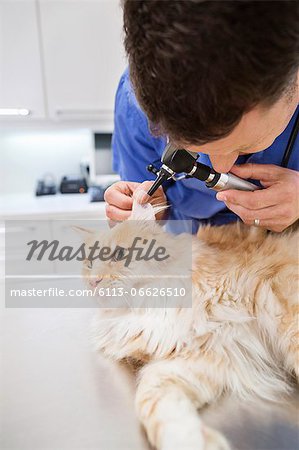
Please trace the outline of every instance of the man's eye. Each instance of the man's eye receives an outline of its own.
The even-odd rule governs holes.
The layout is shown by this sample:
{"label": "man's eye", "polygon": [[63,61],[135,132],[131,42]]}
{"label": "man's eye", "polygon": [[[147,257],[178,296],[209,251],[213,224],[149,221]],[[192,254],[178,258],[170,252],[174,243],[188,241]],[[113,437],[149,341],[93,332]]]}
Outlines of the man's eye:
{"label": "man's eye", "polygon": [[119,261],[123,259],[125,255],[125,249],[121,247],[120,247],[116,249],[113,254],[112,259],[114,261]]}

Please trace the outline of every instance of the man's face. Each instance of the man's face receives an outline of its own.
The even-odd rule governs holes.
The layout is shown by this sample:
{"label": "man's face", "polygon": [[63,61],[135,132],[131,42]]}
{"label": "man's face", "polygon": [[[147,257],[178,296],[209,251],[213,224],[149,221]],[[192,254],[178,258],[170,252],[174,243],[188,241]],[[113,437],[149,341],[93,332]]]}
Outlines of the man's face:
{"label": "man's face", "polygon": [[186,145],[185,148],[190,151],[204,153],[209,155],[213,168],[218,172],[229,172],[239,155],[254,153],[267,149],[273,142],[284,130],[287,126],[298,104],[298,85],[296,92],[291,96],[285,95],[271,107],[267,109],[259,106],[256,107],[249,112],[244,114],[240,122],[229,135],[216,141],[199,146],[197,145]]}

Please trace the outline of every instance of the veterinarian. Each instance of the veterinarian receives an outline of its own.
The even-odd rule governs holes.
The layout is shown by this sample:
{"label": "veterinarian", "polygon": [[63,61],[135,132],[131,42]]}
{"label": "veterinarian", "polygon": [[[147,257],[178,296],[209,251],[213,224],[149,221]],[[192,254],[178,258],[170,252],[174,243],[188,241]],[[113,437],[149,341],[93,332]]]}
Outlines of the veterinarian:
{"label": "veterinarian", "polygon": [[[125,44],[129,59],[129,67],[122,76],[116,95],[113,146],[114,170],[120,174],[122,180],[109,188],[105,194],[107,218],[114,220],[124,220],[130,215],[133,194],[143,181],[155,178],[145,168],[150,163],[160,166],[160,159],[166,143],[166,136],[185,148],[200,153],[200,161],[213,167],[218,172],[231,172],[245,179],[259,180],[265,189],[253,192],[231,190],[217,193],[205,187],[204,183],[192,178],[170,183],[156,192],[152,202],[168,202],[171,206],[168,214],[171,219],[192,219],[194,233],[200,223],[224,224],[240,219],[247,224],[264,227],[275,232],[281,232],[299,219],[299,138],[296,132],[296,123],[299,119],[299,71],[299,3],[292,1],[175,1],[134,1],[124,0]],[[142,187],[147,190],[152,181],[145,181]]]}

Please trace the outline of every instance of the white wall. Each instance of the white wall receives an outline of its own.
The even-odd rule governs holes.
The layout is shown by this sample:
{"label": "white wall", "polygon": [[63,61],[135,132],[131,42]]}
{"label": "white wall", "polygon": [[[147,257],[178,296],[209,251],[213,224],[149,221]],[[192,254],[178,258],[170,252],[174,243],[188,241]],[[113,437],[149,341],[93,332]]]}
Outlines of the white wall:
{"label": "white wall", "polygon": [[63,175],[72,174],[78,174],[80,161],[83,157],[88,157],[93,144],[92,133],[88,130],[51,131],[0,131],[0,194],[19,193],[34,193],[37,181],[40,178],[47,172],[53,173],[58,183]]}

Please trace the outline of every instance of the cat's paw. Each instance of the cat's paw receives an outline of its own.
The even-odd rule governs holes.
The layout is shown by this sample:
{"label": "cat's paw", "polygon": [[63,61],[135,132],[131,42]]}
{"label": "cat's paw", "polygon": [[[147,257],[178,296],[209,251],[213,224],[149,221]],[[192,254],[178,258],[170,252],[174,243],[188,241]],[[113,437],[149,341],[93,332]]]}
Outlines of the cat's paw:
{"label": "cat's paw", "polygon": [[165,438],[162,446],[159,446],[159,450],[231,450],[230,446],[223,435],[215,430],[204,425],[195,427],[192,430],[187,428],[182,428],[178,426],[176,428],[168,427],[168,433],[164,436]]}
{"label": "cat's paw", "polygon": [[167,429],[168,430],[164,430],[164,435],[161,443],[158,447],[159,450],[205,450],[204,443],[204,438],[200,424],[195,423],[196,426],[192,427],[189,420],[189,422],[185,427],[180,426],[180,424],[174,424],[175,426],[168,424]]}
{"label": "cat's paw", "polygon": [[223,435],[219,432],[213,429],[206,426],[203,427],[204,441],[205,443],[204,450],[231,450],[231,447]]}

